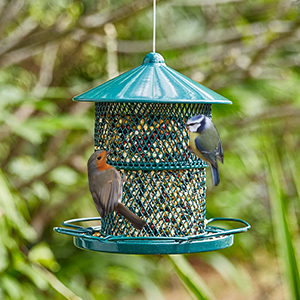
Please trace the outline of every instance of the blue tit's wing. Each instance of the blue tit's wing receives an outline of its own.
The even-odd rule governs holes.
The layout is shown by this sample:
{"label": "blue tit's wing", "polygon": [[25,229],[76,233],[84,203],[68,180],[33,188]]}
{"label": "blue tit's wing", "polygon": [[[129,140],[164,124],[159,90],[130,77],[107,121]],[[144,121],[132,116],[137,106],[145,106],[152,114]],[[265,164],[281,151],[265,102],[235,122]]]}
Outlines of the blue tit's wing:
{"label": "blue tit's wing", "polygon": [[218,145],[216,149],[216,155],[220,162],[223,163],[224,161],[224,154],[220,138],[219,141]]}
{"label": "blue tit's wing", "polygon": [[205,159],[217,169],[218,169],[216,153],[215,155],[214,147],[213,149],[210,144],[206,142],[208,140],[202,138],[200,142],[200,137],[196,137],[198,138],[195,138],[195,144],[199,152],[203,155]]}
{"label": "blue tit's wing", "polygon": [[224,159],[224,154],[222,146],[220,137],[218,132],[216,128],[212,122],[212,125],[208,131],[210,135],[211,145],[215,146],[214,147],[213,150],[212,150],[221,163],[223,163]]}

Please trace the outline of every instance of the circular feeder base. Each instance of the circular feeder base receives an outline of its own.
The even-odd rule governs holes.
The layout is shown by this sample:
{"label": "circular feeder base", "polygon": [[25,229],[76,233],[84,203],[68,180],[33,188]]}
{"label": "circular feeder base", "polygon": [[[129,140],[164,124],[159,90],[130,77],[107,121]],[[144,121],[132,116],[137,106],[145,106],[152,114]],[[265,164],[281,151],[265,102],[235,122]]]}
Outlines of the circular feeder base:
{"label": "circular feeder base", "polygon": [[145,240],[107,241],[102,241],[81,237],[74,237],[74,245],[81,249],[93,251],[114,253],[127,254],[149,254],[153,255],[164,254],[183,254],[205,252],[227,248],[233,244],[233,235],[225,235],[222,236],[199,240],[179,241],[173,241],[165,240],[161,241],[155,240]]}
{"label": "circular feeder base", "polygon": [[[206,221],[206,225],[205,232],[202,234],[191,236],[163,237],[156,237],[152,236],[144,237],[132,237],[105,235],[101,234],[101,226],[82,227],[73,223],[92,221],[100,221],[100,217],[88,218],[74,219],[63,222],[63,225],[70,228],[55,227],[54,231],[71,236],[73,236],[75,246],[81,249],[100,252],[104,252],[126,254],[149,254],[153,255],[164,254],[184,254],[213,251],[227,248],[233,244],[233,235],[239,233],[244,232],[250,229],[250,225],[245,221],[234,218],[213,218]],[[228,221],[241,223],[246,226],[233,229],[228,229],[212,226],[206,226],[215,221]]]}

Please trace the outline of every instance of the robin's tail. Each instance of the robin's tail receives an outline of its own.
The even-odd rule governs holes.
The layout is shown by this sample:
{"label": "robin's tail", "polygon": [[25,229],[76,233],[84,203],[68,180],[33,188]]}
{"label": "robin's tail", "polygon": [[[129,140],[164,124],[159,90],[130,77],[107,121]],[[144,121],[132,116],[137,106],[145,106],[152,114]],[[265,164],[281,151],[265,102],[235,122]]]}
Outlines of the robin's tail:
{"label": "robin's tail", "polygon": [[136,229],[140,230],[145,226],[146,222],[132,212],[121,203],[118,203],[117,208],[116,206],[115,211],[119,212],[122,216],[128,220]]}

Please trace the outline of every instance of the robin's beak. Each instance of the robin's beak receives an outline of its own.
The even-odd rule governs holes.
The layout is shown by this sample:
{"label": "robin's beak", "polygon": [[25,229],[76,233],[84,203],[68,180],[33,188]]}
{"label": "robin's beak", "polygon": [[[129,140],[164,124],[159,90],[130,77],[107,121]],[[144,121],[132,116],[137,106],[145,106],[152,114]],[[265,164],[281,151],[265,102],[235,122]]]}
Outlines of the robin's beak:
{"label": "robin's beak", "polygon": [[106,153],[106,158],[107,156],[107,155],[112,154],[112,151],[111,150],[107,150]]}

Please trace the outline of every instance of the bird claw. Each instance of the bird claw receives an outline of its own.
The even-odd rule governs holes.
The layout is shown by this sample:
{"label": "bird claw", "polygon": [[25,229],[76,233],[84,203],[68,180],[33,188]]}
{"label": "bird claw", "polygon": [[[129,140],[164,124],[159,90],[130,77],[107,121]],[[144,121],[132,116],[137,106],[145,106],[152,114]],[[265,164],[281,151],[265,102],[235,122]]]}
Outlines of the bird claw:
{"label": "bird claw", "polygon": [[122,178],[123,183],[126,183],[127,182],[126,178],[126,174],[124,172]]}

